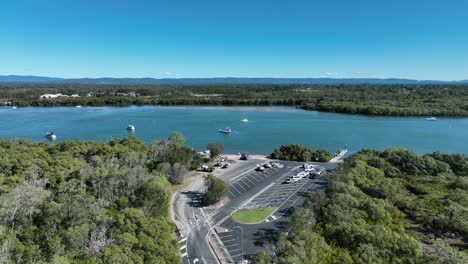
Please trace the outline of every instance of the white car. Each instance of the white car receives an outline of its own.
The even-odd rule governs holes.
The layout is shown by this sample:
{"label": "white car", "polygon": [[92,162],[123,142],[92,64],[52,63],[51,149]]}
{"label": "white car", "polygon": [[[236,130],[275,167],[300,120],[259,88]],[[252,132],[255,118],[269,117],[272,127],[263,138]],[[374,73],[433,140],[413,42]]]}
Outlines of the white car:
{"label": "white car", "polygon": [[279,168],[283,168],[285,166],[283,164],[275,162],[276,163],[271,163],[272,165]]}
{"label": "white car", "polygon": [[294,177],[298,178],[303,179],[301,178],[305,178],[310,174],[307,172],[303,171],[301,172],[300,172]]}
{"label": "white car", "polygon": [[264,171],[264,167],[263,166],[257,165],[256,170],[259,171]]}
{"label": "white car", "polygon": [[263,163],[263,167],[267,168],[271,168],[273,166],[269,163],[265,163],[264,165]]}
{"label": "white car", "polygon": [[299,181],[299,178],[292,177],[290,178],[284,182],[288,183],[294,183]]}

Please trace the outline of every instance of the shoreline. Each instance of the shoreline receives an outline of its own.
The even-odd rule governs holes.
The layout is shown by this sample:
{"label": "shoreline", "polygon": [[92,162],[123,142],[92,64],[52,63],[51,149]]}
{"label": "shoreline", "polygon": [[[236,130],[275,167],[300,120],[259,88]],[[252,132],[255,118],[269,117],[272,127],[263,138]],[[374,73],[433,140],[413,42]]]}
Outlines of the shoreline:
{"label": "shoreline", "polygon": [[282,110],[278,109],[273,112],[288,112],[299,111],[314,112],[326,114],[336,114],[354,116],[359,116],[377,118],[420,118],[435,117],[445,119],[464,119],[468,118],[468,115],[460,115],[430,114],[415,115],[381,114],[351,113],[343,111],[330,111],[314,109],[309,108],[304,105],[272,104],[263,104],[259,105],[251,104],[150,104],[101,104],[91,105],[81,104],[77,101],[76,104],[61,104],[39,105],[27,105],[15,104],[10,102],[10,104],[4,104],[0,105],[0,109],[5,108],[12,108],[12,106],[20,108],[76,108],[76,105],[80,105],[82,109],[91,108],[119,108],[142,107],[174,107],[187,108],[192,107],[207,110],[243,111],[270,111],[266,108],[272,109],[277,108],[286,108]]}

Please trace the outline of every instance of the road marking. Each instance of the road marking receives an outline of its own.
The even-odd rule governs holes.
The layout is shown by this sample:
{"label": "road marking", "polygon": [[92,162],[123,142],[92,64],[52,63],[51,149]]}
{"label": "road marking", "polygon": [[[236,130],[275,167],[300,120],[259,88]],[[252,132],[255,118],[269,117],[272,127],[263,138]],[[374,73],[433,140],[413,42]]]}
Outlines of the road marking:
{"label": "road marking", "polygon": [[234,185],[236,183],[229,185],[232,186],[236,191],[237,192],[240,194],[241,194],[243,193],[239,191]]}
{"label": "road marking", "polygon": [[194,264],[198,262],[200,260],[197,258],[196,257],[193,261]]}
{"label": "road marking", "polygon": [[243,179],[238,182],[240,184],[241,182],[244,187],[244,183],[246,186],[248,187],[246,187],[248,191],[249,190],[251,186],[247,183],[243,181],[246,179]]}
{"label": "road marking", "polygon": [[237,184],[245,191],[248,191],[238,182],[234,183]]}
{"label": "road marking", "polygon": [[185,242],[187,239],[187,237],[182,238],[180,241],[179,239],[179,243]]}
{"label": "road marking", "polygon": [[232,181],[247,173],[252,171],[255,170],[256,167],[253,168],[242,173],[230,179],[230,181]]}
{"label": "road marking", "polygon": [[255,181],[254,183],[249,177],[245,177],[244,180],[247,180],[254,185],[255,185]]}
{"label": "road marking", "polygon": [[184,245],[180,247],[180,249],[181,251],[185,249],[186,247],[186,245]]}
{"label": "road marking", "polygon": [[[229,245],[227,246],[225,245],[226,248],[233,247],[233,246],[237,246],[238,248],[239,244],[231,244],[233,245]],[[229,249],[228,248],[228,250],[229,250]]]}
{"label": "road marking", "polygon": [[[187,252],[181,254],[182,257],[186,257],[187,256]],[[195,262],[194,261],[194,263],[195,263]]]}

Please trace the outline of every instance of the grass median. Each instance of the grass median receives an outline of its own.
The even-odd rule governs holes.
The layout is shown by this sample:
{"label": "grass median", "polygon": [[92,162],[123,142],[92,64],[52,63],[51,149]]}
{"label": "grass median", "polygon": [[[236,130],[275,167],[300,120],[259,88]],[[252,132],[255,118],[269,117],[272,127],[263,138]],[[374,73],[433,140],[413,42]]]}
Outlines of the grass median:
{"label": "grass median", "polygon": [[244,210],[235,212],[232,216],[233,219],[241,223],[255,223],[260,222],[264,220],[272,214],[277,208],[278,207],[269,207],[265,208],[260,208],[249,210]]}

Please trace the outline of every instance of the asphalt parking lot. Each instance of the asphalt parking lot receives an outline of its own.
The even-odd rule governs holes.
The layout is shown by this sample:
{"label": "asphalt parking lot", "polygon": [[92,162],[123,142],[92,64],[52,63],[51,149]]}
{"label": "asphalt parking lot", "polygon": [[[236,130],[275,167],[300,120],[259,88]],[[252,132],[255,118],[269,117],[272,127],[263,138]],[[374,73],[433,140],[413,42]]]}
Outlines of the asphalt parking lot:
{"label": "asphalt parking lot", "polygon": [[241,196],[254,187],[266,183],[272,182],[276,180],[280,177],[287,172],[291,168],[287,166],[283,166],[283,168],[274,167],[265,169],[264,171],[256,171],[254,166],[252,171],[249,171],[243,175],[228,182],[228,186],[230,198],[235,198]]}
{"label": "asphalt parking lot", "polygon": [[[300,167],[301,163],[295,162],[279,162],[284,165],[281,169],[277,167],[271,168],[267,168],[261,172],[253,170],[248,170],[227,180],[229,190],[229,194],[232,202],[230,209],[237,208],[237,210],[271,207],[277,207],[277,210],[263,222],[256,224],[241,224],[229,217],[218,222],[219,226],[224,228],[228,231],[218,234],[220,239],[217,243],[218,247],[222,249],[223,256],[228,258],[231,257],[232,261],[239,262],[244,257],[255,254],[259,250],[263,248],[270,242],[275,240],[278,232],[287,230],[289,219],[288,217],[291,213],[293,207],[298,206],[302,204],[308,192],[316,191],[326,186],[327,181],[324,176],[326,172],[317,179],[304,178],[294,183],[284,183],[287,179],[301,171]],[[317,167],[324,168],[319,165]]]}
{"label": "asphalt parking lot", "polygon": [[211,240],[214,241],[221,250],[221,253],[225,259],[230,258],[233,262],[238,263],[242,260],[244,254],[241,242],[242,242],[242,232],[238,227],[223,233],[218,233],[218,236],[221,241],[221,243],[215,238],[214,234],[210,235],[212,236]]}

